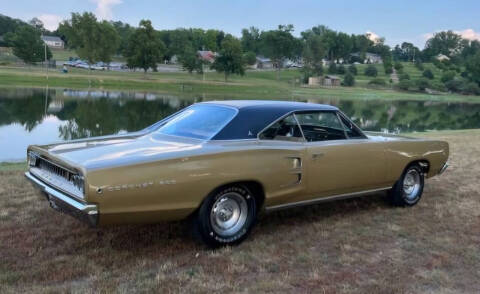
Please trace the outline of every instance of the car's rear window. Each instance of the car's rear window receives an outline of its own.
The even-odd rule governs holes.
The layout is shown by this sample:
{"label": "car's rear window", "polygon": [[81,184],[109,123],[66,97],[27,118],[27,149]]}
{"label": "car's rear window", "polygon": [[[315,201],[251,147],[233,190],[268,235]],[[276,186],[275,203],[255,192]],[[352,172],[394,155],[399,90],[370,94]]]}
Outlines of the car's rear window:
{"label": "car's rear window", "polygon": [[226,125],[234,118],[238,111],[234,108],[212,105],[195,105],[188,108],[169,119],[167,122],[157,129],[158,132],[162,134],[193,138],[206,140],[210,139],[218,133]]}

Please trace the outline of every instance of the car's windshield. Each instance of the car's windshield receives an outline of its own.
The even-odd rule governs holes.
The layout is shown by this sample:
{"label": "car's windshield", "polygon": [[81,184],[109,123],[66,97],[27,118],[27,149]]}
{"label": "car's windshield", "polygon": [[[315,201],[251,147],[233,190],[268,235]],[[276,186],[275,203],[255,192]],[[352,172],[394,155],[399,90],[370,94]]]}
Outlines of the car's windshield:
{"label": "car's windshield", "polygon": [[235,116],[238,111],[234,108],[202,104],[204,105],[194,105],[175,115],[164,124],[157,129],[157,132],[168,135],[172,135],[206,140],[211,138],[221,130]]}

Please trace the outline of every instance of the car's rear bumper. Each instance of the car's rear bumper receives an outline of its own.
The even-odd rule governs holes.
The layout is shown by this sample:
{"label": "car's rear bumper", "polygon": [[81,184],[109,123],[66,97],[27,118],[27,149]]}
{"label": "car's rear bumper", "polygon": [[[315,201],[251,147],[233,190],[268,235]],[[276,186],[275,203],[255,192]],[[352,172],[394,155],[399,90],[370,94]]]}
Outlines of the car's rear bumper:
{"label": "car's rear bumper", "polygon": [[97,226],[99,217],[97,205],[93,204],[86,204],[74,199],[63,193],[51,187],[33,175],[29,172],[25,173],[26,178],[30,180],[36,187],[46,194],[47,199],[49,202],[51,207],[59,211],[63,212],[72,216],[80,220],[85,222],[91,226]]}
{"label": "car's rear bumper", "polygon": [[438,174],[439,175],[440,175],[445,172],[445,171],[448,167],[449,166],[448,162],[446,162],[439,171]]}

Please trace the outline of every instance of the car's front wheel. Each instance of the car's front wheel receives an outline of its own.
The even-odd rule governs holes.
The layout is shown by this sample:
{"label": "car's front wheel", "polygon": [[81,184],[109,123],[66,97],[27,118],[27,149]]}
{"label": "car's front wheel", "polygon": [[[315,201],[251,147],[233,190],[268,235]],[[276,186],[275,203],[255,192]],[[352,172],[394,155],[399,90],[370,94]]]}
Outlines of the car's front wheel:
{"label": "car's front wheel", "polygon": [[423,192],[424,184],[424,175],[421,168],[418,164],[412,164],[406,168],[401,177],[395,184],[389,193],[389,197],[392,204],[398,206],[412,206],[418,203],[421,198]]}
{"label": "car's front wheel", "polygon": [[256,201],[254,196],[244,185],[233,185],[218,189],[209,195],[202,204],[194,219],[194,225],[197,235],[209,246],[214,248],[220,246],[237,244],[245,239],[256,221],[257,213]]}

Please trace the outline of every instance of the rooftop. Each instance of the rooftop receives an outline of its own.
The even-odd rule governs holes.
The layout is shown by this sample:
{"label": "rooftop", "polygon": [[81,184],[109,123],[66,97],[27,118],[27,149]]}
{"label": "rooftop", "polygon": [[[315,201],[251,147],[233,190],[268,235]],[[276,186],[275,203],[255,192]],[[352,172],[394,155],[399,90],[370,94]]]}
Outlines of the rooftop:
{"label": "rooftop", "polygon": [[43,41],[61,42],[63,42],[63,41],[60,37],[54,36],[43,36],[41,37]]}

